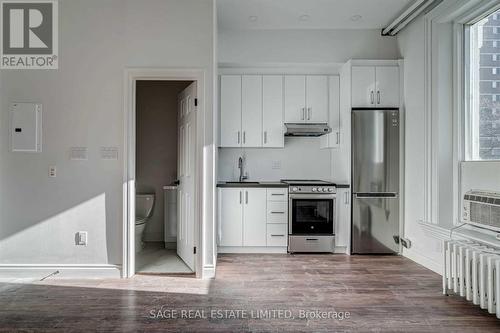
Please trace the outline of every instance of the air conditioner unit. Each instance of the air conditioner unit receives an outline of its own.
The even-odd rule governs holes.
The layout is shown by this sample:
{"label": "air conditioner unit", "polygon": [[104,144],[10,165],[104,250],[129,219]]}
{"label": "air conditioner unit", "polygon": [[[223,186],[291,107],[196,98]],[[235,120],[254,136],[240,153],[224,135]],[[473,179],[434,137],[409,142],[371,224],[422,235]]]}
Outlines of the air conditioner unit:
{"label": "air conditioner unit", "polygon": [[464,222],[495,231],[500,231],[500,192],[490,192],[484,191],[472,190],[465,193],[463,201],[463,211],[462,218]]}

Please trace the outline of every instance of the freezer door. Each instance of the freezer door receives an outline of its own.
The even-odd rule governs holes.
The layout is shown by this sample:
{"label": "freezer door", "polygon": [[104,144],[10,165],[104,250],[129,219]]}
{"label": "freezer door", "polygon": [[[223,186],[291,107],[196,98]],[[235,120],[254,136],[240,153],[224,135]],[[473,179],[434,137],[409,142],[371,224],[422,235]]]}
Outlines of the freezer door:
{"label": "freezer door", "polygon": [[390,254],[399,252],[399,246],[394,237],[399,238],[399,199],[397,194],[389,194],[393,197],[387,197],[368,196],[371,194],[354,194],[352,204],[352,253],[361,254]]}
{"label": "freezer door", "polygon": [[397,109],[387,110],[376,110],[372,109],[364,110],[359,110],[353,109],[352,114],[352,176],[353,192],[371,192],[378,193],[399,191],[399,112]]}

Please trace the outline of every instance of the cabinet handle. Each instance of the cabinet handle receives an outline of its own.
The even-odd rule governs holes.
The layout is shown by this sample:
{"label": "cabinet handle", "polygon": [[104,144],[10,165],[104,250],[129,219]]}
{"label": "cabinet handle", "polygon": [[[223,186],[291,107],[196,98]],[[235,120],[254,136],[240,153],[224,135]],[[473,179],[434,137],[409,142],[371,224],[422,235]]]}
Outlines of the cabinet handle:
{"label": "cabinet handle", "polygon": [[236,143],[240,144],[240,131],[238,131],[237,134],[237,140],[238,142]]}
{"label": "cabinet handle", "polygon": [[242,191],[239,191],[239,203],[242,204]]}
{"label": "cabinet handle", "polygon": [[381,98],[380,100],[381,95],[380,97],[380,91],[377,91],[377,104],[380,104]]}
{"label": "cabinet handle", "polygon": [[246,141],[246,131],[243,131],[243,142],[245,145]]}
{"label": "cabinet handle", "polygon": [[338,145],[340,142],[340,134],[337,130],[336,135],[336,144]]}
{"label": "cabinet handle", "polygon": [[320,239],[314,238],[306,238],[306,241],[317,241]]}
{"label": "cabinet handle", "polygon": [[282,234],[271,234],[271,237],[283,237],[286,235]]}
{"label": "cabinet handle", "polygon": [[286,194],[282,193],[273,193],[270,195],[275,196],[283,196]]}
{"label": "cabinet handle", "polygon": [[283,211],[271,211],[271,214],[285,214],[285,212]]}
{"label": "cabinet handle", "polygon": [[374,93],[375,92],[371,91],[370,96],[370,100],[371,102],[369,103],[374,104]]}
{"label": "cabinet handle", "polygon": [[245,200],[246,202],[244,203],[248,204],[248,191],[245,191],[246,196]]}
{"label": "cabinet handle", "polygon": [[307,116],[308,114],[307,120],[310,120],[311,119],[312,109],[310,106],[307,110],[308,110]]}
{"label": "cabinet handle", "polygon": [[305,120],[305,108],[300,109],[302,110],[302,113],[301,120]]}
{"label": "cabinet handle", "polygon": [[264,144],[268,143],[267,142],[267,131],[264,131]]}

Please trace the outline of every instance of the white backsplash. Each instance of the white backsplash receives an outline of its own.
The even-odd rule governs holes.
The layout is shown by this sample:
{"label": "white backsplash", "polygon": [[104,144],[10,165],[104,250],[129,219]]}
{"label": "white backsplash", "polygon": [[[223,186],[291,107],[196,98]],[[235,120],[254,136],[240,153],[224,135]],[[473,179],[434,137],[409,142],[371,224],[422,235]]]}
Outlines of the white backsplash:
{"label": "white backsplash", "polygon": [[330,180],[332,175],[331,154],[331,149],[320,149],[320,138],[316,138],[298,137],[299,138],[285,137],[285,148],[219,148],[219,181],[237,181],[239,176],[238,159],[241,155],[244,159],[244,171],[248,172],[249,180],[260,181],[277,181],[281,179],[315,179]]}

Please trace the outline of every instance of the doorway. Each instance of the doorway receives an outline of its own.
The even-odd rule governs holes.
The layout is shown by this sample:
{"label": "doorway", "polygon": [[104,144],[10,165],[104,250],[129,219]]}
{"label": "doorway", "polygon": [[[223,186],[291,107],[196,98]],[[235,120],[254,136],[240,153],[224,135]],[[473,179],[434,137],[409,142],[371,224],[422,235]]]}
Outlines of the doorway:
{"label": "doorway", "polygon": [[196,246],[199,241],[199,227],[197,223],[199,200],[196,189],[199,179],[197,156],[199,151],[198,103],[197,93],[199,86],[199,81],[196,75],[190,74],[159,77],[155,74],[150,77],[141,75],[127,77],[128,89],[128,109],[126,125],[126,154],[126,174],[127,180],[124,184],[124,252],[123,273],[124,277],[130,277],[136,274],[199,274]]}

